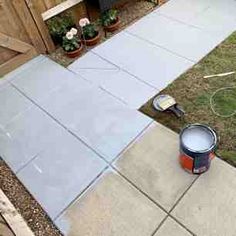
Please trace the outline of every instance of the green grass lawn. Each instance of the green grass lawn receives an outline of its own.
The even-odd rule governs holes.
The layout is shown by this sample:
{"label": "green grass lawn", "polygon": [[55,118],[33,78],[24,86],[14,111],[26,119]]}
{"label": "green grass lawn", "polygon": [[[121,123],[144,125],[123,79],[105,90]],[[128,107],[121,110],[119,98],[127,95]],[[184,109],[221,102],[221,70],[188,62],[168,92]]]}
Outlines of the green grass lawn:
{"label": "green grass lawn", "polygon": [[[215,92],[217,90],[224,87],[231,87],[236,86],[236,75],[231,75],[224,77],[216,77],[206,79],[202,78],[206,75],[236,71],[236,32],[227,39],[207,56],[192,68],[181,76],[165,89],[160,94],[168,94],[174,97],[177,101],[184,109],[187,113],[183,119],[178,119],[172,114],[157,112],[152,108],[152,99],[143,106],[142,106],[140,110],[154,119],[177,132],[179,132],[186,124],[193,123],[203,123],[209,125],[217,131],[220,139],[218,152],[222,159],[236,166],[236,88],[232,88],[219,91],[213,98],[213,107],[216,113],[212,111],[210,104],[210,98]],[[235,115],[228,117],[222,117],[215,115],[218,113],[225,116],[235,113]]]}

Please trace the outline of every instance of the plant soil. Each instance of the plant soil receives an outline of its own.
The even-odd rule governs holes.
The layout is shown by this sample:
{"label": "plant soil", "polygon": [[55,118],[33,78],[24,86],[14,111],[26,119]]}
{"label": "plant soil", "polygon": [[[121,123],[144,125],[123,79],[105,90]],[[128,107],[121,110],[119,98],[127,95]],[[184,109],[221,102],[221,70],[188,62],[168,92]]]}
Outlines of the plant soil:
{"label": "plant soil", "polygon": [[[128,26],[147,14],[149,13],[158,7],[153,3],[151,1],[143,0],[132,0],[134,1],[130,1],[123,5],[119,8],[119,18],[121,19],[121,23],[119,29],[113,33],[112,33],[107,32],[105,36],[104,31],[100,28],[101,35],[101,39],[100,43],[104,42],[115,34],[124,29]],[[50,58],[63,66],[67,67],[68,66],[72,63],[73,63],[75,59],[67,58],[60,46],[58,49],[49,55]],[[161,0],[159,6],[164,3],[168,1],[166,0]],[[98,24],[99,22],[99,21],[94,23],[99,28]],[[86,49],[81,55],[81,56],[86,53]]]}

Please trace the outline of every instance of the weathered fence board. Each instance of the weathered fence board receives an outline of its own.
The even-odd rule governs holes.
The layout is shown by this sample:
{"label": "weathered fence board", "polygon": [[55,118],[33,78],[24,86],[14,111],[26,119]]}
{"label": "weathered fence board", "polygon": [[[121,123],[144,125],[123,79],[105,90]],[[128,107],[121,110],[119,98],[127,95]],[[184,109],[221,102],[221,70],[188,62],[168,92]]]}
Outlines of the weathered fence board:
{"label": "weathered fence board", "polygon": [[[55,48],[47,27],[42,16],[42,13],[48,19],[55,15],[60,13],[65,10],[70,9],[77,24],[81,16],[84,17],[86,13],[85,5],[82,0],[7,0],[0,0],[0,76],[14,69],[39,53],[52,52]],[[29,50],[26,49],[30,46]]]}
{"label": "weathered fence board", "polygon": [[[1,215],[5,221],[9,225],[11,229],[14,233],[14,235],[19,236],[34,236],[33,232],[30,229],[24,220],[6,196],[0,188],[0,211]],[[1,231],[0,234],[2,233]]]}
{"label": "weathered fence board", "polygon": [[[33,45],[34,45],[38,52],[43,53],[45,52],[45,46],[37,27],[31,15],[30,13],[29,15],[29,9],[28,9],[26,4],[25,1],[13,0],[12,0],[12,4],[17,14],[21,20],[22,24],[24,27]],[[20,11],[16,9],[21,9]]]}
{"label": "weathered fence board", "polygon": [[5,236],[14,236],[13,232],[11,230],[1,215],[0,216],[0,235]]}
{"label": "weathered fence board", "polygon": [[48,31],[47,27],[42,18],[41,14],[40,10],[41,11],[40,7],[41,7],[40,1],[27,0],[27,5],[31,13],[34,20],[41,35],[43,41],[46,46],[48,52],[54,51],[55,47],[51,38]]}
{"label": "weathered fence board", "polygon": [[0,3],[0,76],[4,75],[38,54],[46,52],[46,47],[36,24],[26,4],[25,0],[1,0]]}

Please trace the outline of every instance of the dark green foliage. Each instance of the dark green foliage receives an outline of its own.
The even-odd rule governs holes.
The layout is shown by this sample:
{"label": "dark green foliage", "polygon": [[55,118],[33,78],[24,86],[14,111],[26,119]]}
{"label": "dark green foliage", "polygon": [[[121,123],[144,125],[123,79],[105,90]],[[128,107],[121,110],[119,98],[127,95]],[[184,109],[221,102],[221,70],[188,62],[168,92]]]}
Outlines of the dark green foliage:
{"label": "dark green foliage", "polygon": [[69,39],[65,36],[64,35],[62,45],[63,49],[67,52],[70,52],[74,51],[80,47],[80,41],[78,37],[79,36],[74,36],[73,39]]}
{"label": "dark green foliage", "polygon": [[87,39],[86,40],[92,39],[98,35],[98,31],[93,23],[90,23],[86,25],[87,26],[82,27],[82,35],[83,39]]}
{"label": "dark green foliage", "polygon": [[47,21],[47,25],[50,33],[52,37],[55,42],[61,44],[63,36],[67,33],[67,31],[75,25],[75,24],[70,14],[68,13],[58,16],[56,16],[52,18]]}
{"label": "dark green foliage", "polygon": [[118,16],[118,11],[114,9],[111,9],[106,11],[102,14],[101,18],[101,22],[104,27],[107,27],[115,23],[116,23]]}

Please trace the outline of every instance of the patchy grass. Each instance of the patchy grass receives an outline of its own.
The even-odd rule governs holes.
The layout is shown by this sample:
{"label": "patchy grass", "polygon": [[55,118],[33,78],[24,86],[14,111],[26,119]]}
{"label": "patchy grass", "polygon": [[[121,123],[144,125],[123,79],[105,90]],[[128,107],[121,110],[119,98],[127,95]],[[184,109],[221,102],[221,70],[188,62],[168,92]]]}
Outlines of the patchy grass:
{"label": "patchy grass", "polygon": [[[179,132],[186,124],[193,123],[203,123],[212,127],[217,131],[220,138],[218,154],[225,160],[235,166],[236,166],[236,114],[228,118],[217,116],[212,110],[210,104],[210,99],[215,91],[223,87],[231,87],[236,86],[236,75],[231,75],[224,77],[217,77],[204,79],[203,76],[208,75],[233,71],[236,71],[236,32],[235,32],[207,56],[192,68],[181,76],[165,89],[160,94],[169,94],[175,98],[179,104],[183,107],[186,112],[184,119],[177,119],[174,115],[165,113],[156,112],[152,107],[152,99],[139,109],[144,113],[177,132]],[[236,112],[236,88],[232,88],[227,91],[220,91],[214,96],[213,103],[213,107],[216,112],[223,115],[229,115]]]}

